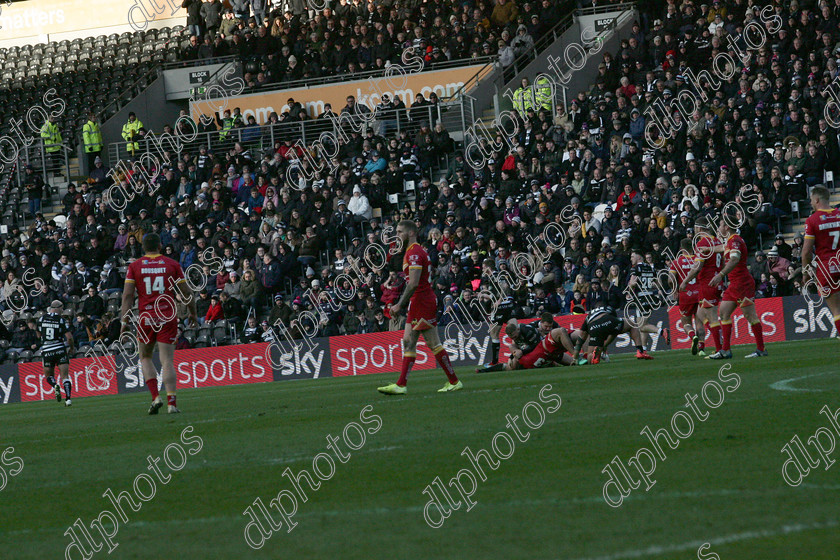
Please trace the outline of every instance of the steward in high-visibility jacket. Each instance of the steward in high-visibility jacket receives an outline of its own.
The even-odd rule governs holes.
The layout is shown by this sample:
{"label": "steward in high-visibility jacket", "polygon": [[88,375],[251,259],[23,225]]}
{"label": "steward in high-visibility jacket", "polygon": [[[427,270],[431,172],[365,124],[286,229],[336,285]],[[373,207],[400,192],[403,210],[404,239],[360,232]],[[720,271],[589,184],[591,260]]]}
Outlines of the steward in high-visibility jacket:
{"label": "steward in high-visibility jacket", "polygon": [[126,149],[133,155],[139,150],[139,144],[133,140],[139,138],[139,131],[143,126],[142,122],[137,119],[134,112],[129,112],[128,122],[123,127],[121,135],[127,143]]}
{"label": "steward in high-visibility jacket", "polygon": [[532,88],[528,82],[527,78],[523,78],[521,86],[513,93],[513,108],[519,112],[520,116],[525,117],[527,110],[534,107],[534,97]]}
{"label": "steward in high-visibility jacket", "polygon": [[219,132],[219,140],[223,141],[227,140],[230,132],[235,126],[235,119],[231,117],[231,113],[229,109],[224,111],[224,118],[220,119],[217,114],[217,120],[221,129]]}
{"label": "steward in high-visibility jacket", "polygon": [[535,111],[539,111],[541,109],[545,109],[551,112],[552,101],[553,103],[552,87],[547,77],[541,75],[536,82],[535,87],[535,98],[536,104]]}
{"label": "steward in high-visibility jacket", "polygon": [[85,152],[87,157],[88,169],[93,169],[95,158],[100,155],[103,147],[102,136],[100,127],[97,121],[96,115],[90,111],[88,120],[83,127],[83,140]]}
{"label": "steward in high-visibility jacket", "polygon": [[51,115],[47,121],[43,125],[40,132],[41,137],[44,142],[46,152],[51,154],[58,152],[61,148],[62,136],[55,122],[55,117]]}
{"label": "steward in high-visibility jacket", "polygon": [[86,153],[100,153],[103,147],[101,130],[99,125],[96,121],[96,115],[90,112],[89,118],[83,127],[83,140]]}

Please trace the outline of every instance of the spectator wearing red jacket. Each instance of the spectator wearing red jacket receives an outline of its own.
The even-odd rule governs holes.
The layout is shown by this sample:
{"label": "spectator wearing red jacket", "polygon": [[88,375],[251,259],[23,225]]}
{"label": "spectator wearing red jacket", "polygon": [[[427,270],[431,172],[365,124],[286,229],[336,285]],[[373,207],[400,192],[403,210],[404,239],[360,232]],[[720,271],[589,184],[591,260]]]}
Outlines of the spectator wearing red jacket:
{"label": "spectator wearing red jacket", "polygon": [[213,295],[211,298],[211,303],[205,316],[205,323],[211,323],[224,318],[224,312],[221,304],[218,295]]}

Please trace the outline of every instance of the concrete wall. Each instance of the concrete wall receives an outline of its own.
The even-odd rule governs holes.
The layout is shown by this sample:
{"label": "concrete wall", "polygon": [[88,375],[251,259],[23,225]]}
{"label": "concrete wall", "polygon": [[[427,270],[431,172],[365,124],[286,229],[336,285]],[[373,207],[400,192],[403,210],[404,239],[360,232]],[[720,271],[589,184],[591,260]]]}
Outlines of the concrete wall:
{"label": "concrete wall", "polygon": [[[163,79],[158,77],[148,88],[100,126],[105,146],[113,142],[123,142],[121,135],[123,125],[128,121],[128,114],[133,111],[147,130],[152,130],[157,134],[161,133],[165,124],[173,126],[179,115],[180,110],[188,108],[186,102],[165,101],[166,93]],[[117,162],[107,161],[106,149],[102,156],[108,166]]]}
{"label": "concrete wall", "polygon": [[[519,85],[521,78],[526,77],[533,83],[534,77],[540,73],[546,73],[554,77],[556,73],[549,68],[548,57],[563,59],[563,54],[567,45],[574,43],[580,44],[582,28],[578,16],[575,21],[559,38],[533,61],[525,67],[508,82],[503,83],[503,73],[499,68],[469,93],[476,99],[476,115],[479,119],[486,109],[506,110],[511,108],[511,101],[502,94],[510,87],[512,93]],[[571,72],[571,80],[565,86],[566,98],[570,101],[582,90],[587,92],[596,77],[598,64],[603,60],[603,53],[608,51],[616,55],[621,39],[629,37],[633,21],[639,15],[634,11],[626,11],[617,20],[617,27],[607,34],[604,45],[598,53],[589,56],[581,69]],[[563,99],[562,91],[558,90],[555,95],[561,100]],[[591,40],[593,33],[589,30],[585,36]],[[569,68],[562,68],[564,74],[569,72]]]}

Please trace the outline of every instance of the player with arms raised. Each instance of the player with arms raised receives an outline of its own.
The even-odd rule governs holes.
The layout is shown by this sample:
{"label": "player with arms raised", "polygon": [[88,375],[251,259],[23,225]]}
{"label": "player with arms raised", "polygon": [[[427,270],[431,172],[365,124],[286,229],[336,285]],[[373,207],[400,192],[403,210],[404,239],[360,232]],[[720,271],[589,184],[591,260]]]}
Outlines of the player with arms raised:
{"label": "player with arms raised", "polygon": [[[679,287],[680,292],[686,292],[690,283],[696,279],[698,290],[699,304],[696,315],[704,325],[708,325],[716,353],[721,351],[721,329],[717,309],[722,296],[722,286],[718,285],[714,286],[710,285],[711,280],[720,272],[723,258],[720,252],[716,251],[716,247],[722,246],[720,240],[715,237],[713,229],[706,217],[700,217],[695,223],[696,234],[694,244],[695,251],[692,268],[682,281]],[[701,337],[698,341],[698,355],[705,357],[705,342]],[[692,353],[694,353],[694,343],[692,343]]]}
{"label": "player with arms raised", "polygon": [[197,327],[197,314],[195,301],[187,286],[181,266],[177,261],[161,255],[160,237],[154,233],[144,235],[142,245],[145,255],[130,264],[126,273],[121,312],[122,320],[121,335],[126,331],[129,323],[129,315],[133,308],[135,293],[138,299],[139,317],[137,321],[137,335],[142,373],[153,399],[148,414],[157,414],[163,403],[158,391],[157,379],[152,357],[156,342],[160,356],[163,381],[167,389],[168,413],[179,413],[176,402],[177,380],[174,364],[174,351],[178,328],[178,322],[175,297],[179,296],[187,305],[190,323]]}
{"label": "player with arms raised", "polygon": [[391,316],[395,317],[404,307],[408,306],[406,324],[403,339],[403,357],[400,377],[396,383],[377,388],[379,392],[390,395],[406,394],[407,377],[416,358],[416,346],[421,332],[425,342],[448,378],[448,383],[437,392],[446,392],[459,390],[464,386],[455,374],[446,351],[441,343],[437,329],[437,300],[430,284],[431,266],[427,252],[417,242],[418,229],[415,223],[409,220],[401,220],[397,227],[396,234],[406,249],[403,262],[403,270],[409,279],[399,300],[390,307]]}
{"label": "player with arms raised", "polygon": [[724,213],[718,227],[720,238],[726,240],[723,246],[719,246],[714,250],[723,252],[726,263],[708,284],[713,287],[720,285],[726,276],[729,280],[729,284],[723,295],[719,308],[722,336],[721,343],[722,349],[706,359],[732,359],[730,347],[732,331],[732,314],[739,305],[745,317],[750,323],[751,330],[756,341],[757,351],[746,356],[746,358],[764,357],[768,355],[764,348],[763,329],[754,304],[755,282],[746,265],[748,254],[746,244],[729,222],[735,222],[738,217]]}
{"label": "player with arms raised", "polygon": [[840,209],[832,209],[829,204],[829,190],[820,184],[811,188],[810,201],[815,211],[806,221],[802,256],[803,270],[807,271],[816,282],[820,295],[826,298],[826,302],[833,316],[833,320],[839,336],[840,334],[840,263],[838,257],[838,249],[840,249]]}
{"label": "player with arms raised", "polygon": [[[693,356],[704,350],[705,332],[702,320],[698,318],[699,290],[696,279],[686,282],[686,288],[678,290],[678,307],[684,331],[688,334],[692,341],[691,352]],[[683,282],[694,266],[694,257],[690,255],[691,245],[691,240],[687,238],[682,240],[680,254],[672,260],[669,272],[671,276],[672,285],[681,287]]]}
{"label": "player with arms raised", "polygon": [[[54,300],[47,312],[38,319],[38,328],[41,338],[41,354],[43,362],[43,371],[48,384],[54,388],[56,400],[61,403],[61,391],[59,383],[63,382],[65,393],[65,406],[72,406],[71,400],[72,384],[69,375],[69,353],[73,352],[74,341],[68,323],[60,314],[63,304],[58,300]],[[59,370],[58,384],[53,375],[56,365]]]}

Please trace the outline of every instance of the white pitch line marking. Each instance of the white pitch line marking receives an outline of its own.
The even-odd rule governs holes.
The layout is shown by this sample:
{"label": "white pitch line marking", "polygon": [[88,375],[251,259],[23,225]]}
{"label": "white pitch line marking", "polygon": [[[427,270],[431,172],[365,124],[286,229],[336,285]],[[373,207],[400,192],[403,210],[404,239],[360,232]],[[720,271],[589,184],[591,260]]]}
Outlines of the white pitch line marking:
{"label": "white pitch line marking", "polygon": [[644,549],[631,550],[604,556],[579,558],[573,560],[619,560],[644,557],[654,555],[691,550],[695,550],[705,543],[713,545],[720,545],[761,538],[769,538],[793,533],[839,527],[840,523],[836,521],[830,521],[805,524],[798,524],[786,525],[773,529],[765,529],[731,534],[706,540],[697,540],[679,544],[662,546],[654,545]]}
{"label": "white pitch line marking", "polygon": [[827,389],[809,389],[793,387],[789,386],[790,383],[804,379],[822,376],[828,374],[837,373],[832,371],[825,371],[823,372],[797,377],[787,379],[775,382],[769,385],[770,388],[778,391],[797,392],[825,392],[830,391]]}

